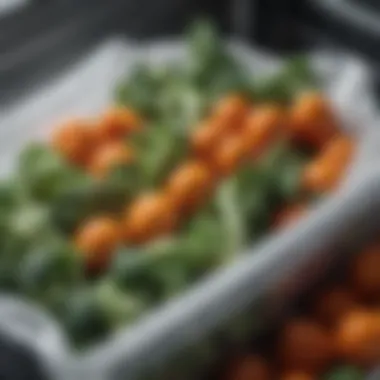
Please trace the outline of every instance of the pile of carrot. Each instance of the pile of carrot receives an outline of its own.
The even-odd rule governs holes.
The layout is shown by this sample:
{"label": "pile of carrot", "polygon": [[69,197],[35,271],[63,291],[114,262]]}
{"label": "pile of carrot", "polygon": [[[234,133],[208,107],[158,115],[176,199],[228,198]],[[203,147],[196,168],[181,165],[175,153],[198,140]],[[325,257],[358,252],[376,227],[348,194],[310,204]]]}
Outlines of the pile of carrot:
{"label": "pile of carrot", "polygon": [[115,164],[128,163],[133,160],[133,149],[125,143],[123,139],[140,130],[142,126],[142,121],[138,114],[127,108],[119,108],[112,108],[106,111],[99,120],[72,120],[65,123],[54,131],[51,143],[54,149],[61,153],[63,157],[73,164],[86,169],[95,176],[103,177]]}
{"label": "pile of carrot", "polygon": [[[109,262],[114,250],[121,242],[127,245],[143,244],[159,237],[174,233],[180,222],[206,202],[221,179],[233,173],[245,162],[257,159],[275,140],[286,139],[293,141],[296,146],[306,147],[315,151],[315,157],[304,170],[301,183],[305,192],[318,194],[332,190],[337,186],[350,160],[353,150],[352,141],[340,131],[339,124],[328,102],[319,93],[307,93],[301,95],[287,108],[274,104],[253,104],[241,95],[232,94],[220,100],[205,119],[189,134],[189,142],[192,149],[188,158],[171,173],[163,187],[152,192],[140,194],[123,212],[121,218],[116,219],[109,215],[95,215],[78,228],[74,238],[76,245],[83,254],[89,266],[104,267]],[[57,130],[52,139],[52,146],[69,161],[101,179],[115,166],[133,162],[135,153],[127,138],[137,131],[149,132],[148,128],[143,128],[142,118],[131,109],[120,107],[110,109],[97,121],[77,121],[66,124]]]}
{"label": "pile of carrot", "polygon": [[[375,244],[360,252],[351,263],[342,282],[331,284],[311,298],[311,302],[305,313],[291,318],[286,321],[278,334],[271,343],[271,353],[266,357],[258,352],[249,353],[232,359],[225,374],[222,378],[230,380],[301,380],[332,379],[329,375],[332,368],[335,373],[339,373],[339,368],[357,368],[358,373],[366,371],[380,363],[380,244]],[[358,377],[346,375],[345,379],[358,379]]]}

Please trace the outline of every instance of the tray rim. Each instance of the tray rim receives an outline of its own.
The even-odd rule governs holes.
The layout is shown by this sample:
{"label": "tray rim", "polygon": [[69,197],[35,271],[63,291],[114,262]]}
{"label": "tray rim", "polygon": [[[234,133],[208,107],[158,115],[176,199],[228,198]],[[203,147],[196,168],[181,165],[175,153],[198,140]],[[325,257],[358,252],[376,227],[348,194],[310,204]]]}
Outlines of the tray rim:
{"label": "tray rim", "polygon": [[[248,55],[261,55],[261,58],[272,60],[274,58],[267,58],[270,56],[266,54],[254,49],[248,49],[240,43],[232,42],[234,43],[230,43],[234,48],[243,52]],[[346,194],[352,196],[351,192],[353,191],[355,192],[360,187],[356,186],[360,183],[359,176],[355,181],[355,186],[353,183],[349,186],[345,186],[342,195],[338,199],[334,200],[334,202],[342,201],[344,198],[343,194]],[[97,356],[96,352],[97,348],[90,348],[84,353],[78,356],[74,360],[78,359],[86,361],[88,360],[93,361]],[[157,309],[151,310],[148,314],[148,318],[153,319],[156,314],[161,312],[167,309],[167,304],[163,304]],[[373,180],[371,180],[369,173],[364,174],[360,176],[360,180],[364,180],[364,184],[368,182],[369,187]],[[197,288],[200,287],[204,289],[205,284],[201,283],[199,284],[191,285],[184,293],[189,293],[193,292],[195,287]],[[157,41],[147,45],[148,50],[151,49],[156,49],[160,50],[163,49],[163,45],[157,45]],[[264,242],[264,246],[269,246],[275,242],[277,238],[272,239],[269,235]],[[305,225],[311,224],[317,222],[313,222],[318,216],[320,214],[314,214],[310,218],[310,223],[308,218],[305,219]],[[295,236],[297,232],[301,226],[297,226],[299,227],[286,232],[287,236]],[[178,44],[183,45],[182,43],[175,40],[170,41],[172,42],[165,42],[164,44],[174,45]],[[371,141],[373,140],[371,132],[364,134],[368,140],[366,141]],[[106,345],[111,343],[101,343],[100,347],[103,346],[103,355],[106,350]],[[141,337],[145,335],[144,333],[141,333],[144,329],[140,327],[140,337],[139,340],[141,340]],[[112,39],[114,44],[116,40],[117,41],[121,41],[124,45],[124,39]],[[220,270],[217,270],[216,273],[211,274],[211,277],[219,275]],[[380,187],[380,181],[377,181],[377,176],[374,181],[376,186],[378,182]],[[69,358],[65,358],[71,362],[73,359],[69,353]],[[146,322],[140,322],[140,321],[136,323],[139,326],[144,324]],[[178,298],[182,300],[185,294],[181,294]],[[134,44],[129,42],[130,47],[136,48]],[[178,300],[176,299],[169,301],[169,304]],[[255,250],[260,250],[260,247],[255,247]],[[101,361],[95,360],[98,365]],[[230,268],[227,272],[232,271]],[[139,334],[135,333],[138,337]],[[372,154],[368,155],[372,157]],[[136,324],[132,325],[136,327]],[[374,186],[373,184],[370,186]],[[64,353],[61,354],[64,355]]]}

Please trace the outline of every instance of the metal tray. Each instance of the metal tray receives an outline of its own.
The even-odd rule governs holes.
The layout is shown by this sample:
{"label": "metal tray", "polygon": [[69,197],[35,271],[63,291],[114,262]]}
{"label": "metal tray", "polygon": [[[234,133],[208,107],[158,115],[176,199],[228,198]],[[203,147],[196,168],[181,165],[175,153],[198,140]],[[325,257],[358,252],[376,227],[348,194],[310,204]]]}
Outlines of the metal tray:
{"label": "metal tray", "polygon": [[[201,341],[213,331],[238,315],[249,306],[255,306],[260,301],[260,320],[264,321],[281,310],[291,299],[325,273],[328,267],[340,254],[336,247],[354,244],[372,234],[376,225],[364,222],[370,220],[376,223],[376,210],[380,209],[380,174],[374,169],[380,140],[375,130],[378,116],[372,101],[370,72],[361,62],[350,57],[329,52],[318,52],[311,55],[312,62],[323,80],[325,90],[341,114],[344,124],[358,138],[359,152],[347,176],[347,180],[341,190],[323,203],[303,223],[288,231],[268,238],[241,256],[234,265],[224,268],[192,287],[182,295],[144,317],[134,325],[98,346],[78,354],[72,352],[59,326],[47,315],[25,300],[12,298],[6,295],[0,296],[0,329],[10,337],[33,349],[43,361],[53,379],[137,379],[172,359],[182,350]],[[103,44],[68,73],[58,78],[48,86],[28,95],[23,102],[0,112],[0,119],[4,128],[0,130],[0,140],[2,155],[0,174],[5,176],[12,168],[12,163],[23,145],[31,139],[43,139],[56,122],[69,115],[83,115],[97,113],[112,100],[112,91],[117,80],[128,72],[135,62],[142,59],[157,64],[180,59],[184,56],[184,46],[180,41],[158,42],[143,46],[120,39],[114,39]],[[275,70],[281,61],[256,51],[252,51],[237,42],[231,42],[229,48],[257,75]]]}

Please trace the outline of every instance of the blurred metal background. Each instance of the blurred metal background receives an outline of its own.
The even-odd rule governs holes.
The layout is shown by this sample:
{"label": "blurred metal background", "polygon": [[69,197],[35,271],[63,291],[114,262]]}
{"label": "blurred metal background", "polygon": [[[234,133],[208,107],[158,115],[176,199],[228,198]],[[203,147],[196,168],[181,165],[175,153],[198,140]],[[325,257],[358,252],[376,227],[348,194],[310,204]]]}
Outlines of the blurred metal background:
{"label": "blurred metal background", "polygon": [[376,48],[380,39],[380,3],[376,0],[256,0],[221,0],[217,2],[208,0],[106,0],[0,0],[0,36],[0,105],[10,101],[23,93],[26,87],[50,78],[56,73],[74,61],[95,43],[113,33],[121,34],[140,39],[179,34],[189,21],[200,15],[204,15],[213,19],[224,32],[234,35],[278,53],[308,48],[317,45],[339,45],[358,52],[377,65],[380,59],[380,50]]}

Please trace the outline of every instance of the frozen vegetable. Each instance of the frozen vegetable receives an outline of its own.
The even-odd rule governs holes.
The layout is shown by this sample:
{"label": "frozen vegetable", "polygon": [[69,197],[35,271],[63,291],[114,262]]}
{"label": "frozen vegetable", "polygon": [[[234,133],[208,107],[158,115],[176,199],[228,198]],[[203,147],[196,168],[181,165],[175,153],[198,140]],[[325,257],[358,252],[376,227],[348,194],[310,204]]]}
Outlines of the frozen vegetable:
{"label": "frozen vegetable", "polygon": [[[115,103],[89,118],[75,118],[56,126],[49,143],[36,143],[26,147],[12,176],[0,184],[0,265],[0,283],[3,288],[27,294],[50,310],[67,328],[73,341],[80,346],[92,343],[114,332],[122,325],[133,322],[146,310],[163,302],[222,265],[226,265],[249,245],[254,243],[275,225],[282,226],[306,214],[315,199],[336,188],[352,155],[352,142],[339,128],[339,121],[327,99],[317,89],[317,82],[306,60],[298,57],[290,60],[271,77],[253,75],[226,47],[211,24],[200,21],[189,31],[186,58],[164,66],[141,63],[115,89]],[[291,342],[285,339],[284,345],[312,346],[319,356],[312,359],[302,356],[282,358],[291,363],[301,359],[305,369],[324,366],[330,358],[323,327],[309,328],[311,340]],[[358,271],[352,278],[360,289],[376,287],[375,282],[363,285]],[[249,364],[249,371],[260,367]]]}
{"label": "frozen vegetable", "polygon": [[[306,302],[291,316],[286,316],[280,328],[264,333],[266,340],[254,340],[251,349],[245,345],[239,349],[244,350],[243,359],[237,360],[233,354],[223,369],[221,379],[240,379],[249,380],[255,378],[257,369],[261,369],[264,362],[266,368],[270,368],[272,373],[271,379],[300,380],[363,380],[367,378],[367,374],[380,362],[380,313],[378,307],[380,299],[380,295],[368,298],[366,292],[357,292],[357,283],[352,279],[365,278],[362,272],[357,278],[358,265],[372,261],[378,252],[378,242],[361,251],[350,261],[346,269],[347,275],[338,280],[329,281],[320,288],[307,296]],[[371,272],[368,279],[373,279]],[[245,315],[253,320],[252,315]],[[366,289],[374,290],[371,286]]]}

